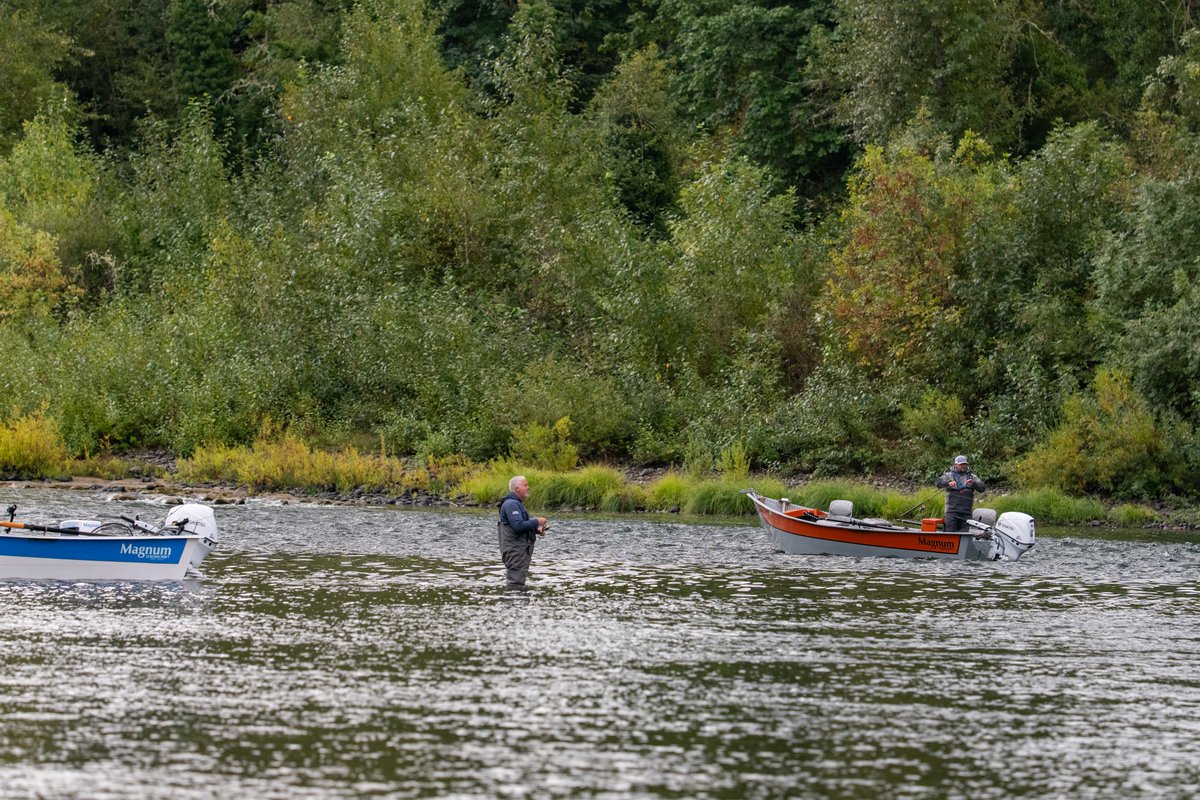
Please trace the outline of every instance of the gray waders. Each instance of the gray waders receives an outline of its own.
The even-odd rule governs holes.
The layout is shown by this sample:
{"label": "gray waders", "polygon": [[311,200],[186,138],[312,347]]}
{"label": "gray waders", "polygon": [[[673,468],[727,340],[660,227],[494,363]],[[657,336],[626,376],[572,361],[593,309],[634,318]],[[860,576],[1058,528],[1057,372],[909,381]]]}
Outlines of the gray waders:
{"label": "gray waders", "polygon": [[964,515],[960,512],[944,512],[943,530],[946,532],[961,532],[969,530],[967,521],[970,517],[970,512]]}
{"label": "gray waders", "polygon": [[520,588],[525,586],[536,538],[535,532],[518,533],[503,521],[498,524],[499,534],[499,544],[502,560],[506,569],[507,587],[512,588]]}

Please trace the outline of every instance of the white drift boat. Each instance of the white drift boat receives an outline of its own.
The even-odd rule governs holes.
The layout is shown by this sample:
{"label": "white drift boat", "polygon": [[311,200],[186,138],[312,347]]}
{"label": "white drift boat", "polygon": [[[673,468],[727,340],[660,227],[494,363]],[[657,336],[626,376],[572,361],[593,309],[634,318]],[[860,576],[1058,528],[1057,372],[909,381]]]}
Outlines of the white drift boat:
{"label": "white drift boat", "polygon": [[213,509],[202,504],[184,504],[172,508],[160,526],[124,516],[119,523],[87,520],[68,520],[53,526],[12,522],[15,507],[9,507],[10,521],[0,521],[0,580],[178,581],[188,576],[197,575],[200,564],[217,543],[219,536]]}

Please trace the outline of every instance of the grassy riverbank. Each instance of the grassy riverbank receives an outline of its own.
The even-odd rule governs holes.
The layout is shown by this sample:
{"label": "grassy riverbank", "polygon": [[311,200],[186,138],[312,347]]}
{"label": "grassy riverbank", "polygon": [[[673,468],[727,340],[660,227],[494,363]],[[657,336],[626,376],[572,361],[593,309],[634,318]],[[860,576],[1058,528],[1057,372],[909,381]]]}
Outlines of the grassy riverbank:
{"label": "grassy riverbank", "polygon": [[[633,470],[599,464],[570,469],[545,469],[511,459],[477,463],[460,456],[406,458],[348,448],[337,452],[315,449],[290,432],[259,437],[250,447],[211,446],[198,449],[191,457],[177,461],[167,456],[109,455],[69,458],[51,423],[43,419],[27,419],[0,432],[0,469],[10,478],[94,477],[112,481],[132,477],[158,480],[180,487],[237,486],[250,493],[285,492],[324,500],[348,502],[494,504],[507,492],[507,481],[513,474],[524,473],[531,482],[530,508],[542,510],[679,513],[702,516],[752,515],[753,507],[742,491],[749,488],[773,497],[787,496],[794,503],[825,509],[833,499],[851,500],[859,516],[894,518],[917,515],[940,516],[944,495],[930,486],[899,482],[856,480],[807,480],[800,477],[753,474],[736,462],[719,471]],[[1000,512],[1021,509],[1045,524],[1076,525],[1103,523],[1130,526],[1149,524],[1192,524],[1193,513],[1128,503],[1112,504],[1092,497],[1073,497],[1053,489],[1008,492],[1002,487],[986,496],[986,505]]]}
{"label": "grassy riverbank", "polygon": [[[494,505],[508,490],[509,476],[522,473],[530,478],[529,507],[540,510],[684,513],[697,516],[750,516],[755,510],[743,492],[747,487],[772,497],[786,497],[795,503],[825,509],[833,499],[851,500],[859,517],[942,516],[943,495],[930,486],[905,481],[861,480],[809,480],[802,476],[752,474],[744,462],[734,459],[715,470],[631,469],[595,464],[569,469],[549,469],[510,458],[479,464],[461,456],[406,458],[350,449],[333,452],[315,449],[291,433],[267,432],[249,446],[208,446],[179,461],[161,452],[69,458],[53,423],[38,417],[25,417],[0,431],[0,471],[12,479],[58,479],[88,477],[112,481],[126,479],[156,480],[174,487],[238,486],[250,493],[280,492],[329,501],[396,503]],[[1193,508],[1107,502],[1097,498],[1071,496],[1047,487],[1024,493],[999,487],[983,501],[997,511],[1026,511],[1045,524],[1175,525],[1194,528],[1200,517]]]}

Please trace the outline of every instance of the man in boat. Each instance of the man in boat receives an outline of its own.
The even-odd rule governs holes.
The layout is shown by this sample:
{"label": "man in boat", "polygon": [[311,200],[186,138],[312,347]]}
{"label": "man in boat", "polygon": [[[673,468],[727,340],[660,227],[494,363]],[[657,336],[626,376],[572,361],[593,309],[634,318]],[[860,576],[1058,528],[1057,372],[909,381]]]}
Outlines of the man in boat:
{"label": "man in boat", "polygon": [[536,538],[545,534],[547,523],[546,517],[530,517],[523,503],[528,496],[530,489],[526,476],[518,475],[509,480],[509,493],[499,503],[499,543],[502,560],[505,567],[508,588],[524,588]]}
{"label": "man in boat", "polygon": [[974,493],[987,491],[985,483],[972,473],[966,455],[957,455],[951,468],[937,479],[936,486],[947,491],[944,516],[944,530],[948,532],[968,531],[967,521],[971,518]]}

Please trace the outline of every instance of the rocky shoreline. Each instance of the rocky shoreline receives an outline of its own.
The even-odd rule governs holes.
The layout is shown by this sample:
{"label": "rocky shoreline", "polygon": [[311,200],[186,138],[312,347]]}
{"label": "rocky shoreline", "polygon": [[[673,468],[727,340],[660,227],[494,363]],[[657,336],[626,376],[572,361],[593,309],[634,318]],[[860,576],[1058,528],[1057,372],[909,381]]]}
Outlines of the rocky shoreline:
{"label": "rocky shoreline", "polygon": [[167,505],[198,501],[218,505],[244,504],[251,499],[286,504],[292,502],[325,505],[407,506],[424,507],[480,507],[479,503],[467,495],[445,496],[421,490],[409,491],[397,495],[360,489],[349,492],[324,491],[312,494],[297,490],[255,492],[243,486],[222,484],[184,485],[166,479],[145,477],[109,480],[86,477],[74,477],[69,479],[23,480],[3,480],[0,485],[17,488],[45,488],[69,490],[108,492],[120,500],[138,500],[150,498],[166,498]]}
{"label": "rocky shoreline", "polygon": [[[105,479],[83,476],[66,479],[44,479],[36,480],[0,479],[0,485],[12,488],[46,488],[81,491],[106,492],[123,501],[153,500],[169,506],[189,502],[200,502],[215,505],[239,505],[251,501],[284,504],[296,503],[322,505],[427,508],[489,508],[468,495],[444,495],[424,490],[407,490],[399,494],[361,488],[347,492],[325,490],[311,494],[301,489],[258,491],[240,485],[213,483],[194,485],[178,483],[167,477],[145,475],[119,479]],[[1168,508],[1159,506],[1156,511],[1161,515],[1159,519],[1141,524],[1140,528],[1168,531],[1185,531],[1200,530],[1200,509],[1190,507]],[[628,471],[627,480],[645,485],[660,476],[663,470],[636,469]],[[915,492],[920,487],[898,485],[904,482],[883,481],[873,484],[878,488]],[[1106,520],[1093,520],[1076,527],[1119,527]],[[678,507],[667,511],[644,512],[659,515],[680,513]],[[562,510],[574,513],[585,513],[595,509],[571,508]],[[158,464],[169,469],[174,465]]]}

